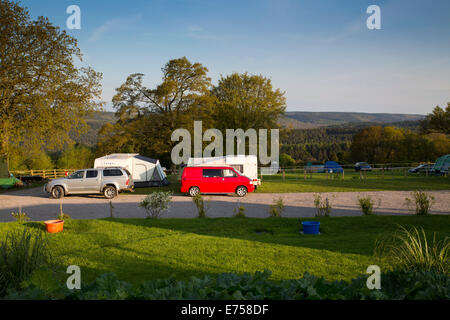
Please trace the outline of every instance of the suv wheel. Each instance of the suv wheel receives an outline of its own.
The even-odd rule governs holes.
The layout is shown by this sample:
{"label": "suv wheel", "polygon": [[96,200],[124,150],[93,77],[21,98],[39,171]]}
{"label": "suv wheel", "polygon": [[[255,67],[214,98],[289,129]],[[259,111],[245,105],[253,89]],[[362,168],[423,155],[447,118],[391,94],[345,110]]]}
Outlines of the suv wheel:
{"label": "suv wheel", "polygon": [[57,199],[62,198],[64,195],[64,189],[60,186],[56,186],[51,190],[51,194],[52,198]]}
{"label": "suv wheel", "polygon": [[110,199],[114,198],[117,194],[117,191],[115,187],[113,186],[106,186],[103,191],[105,198]]}
{"label": "suv wheel", "polygon": [[240,186],[236,188],[236,194],[240,197],[241,197],[245,196],[247,192],[247,188],[244,186]]}
{"label": "suv wheel", "polygon": [[199,188],[194,186],[195,187],[191,187],[188,192],[189,194],[189,196],[193,197],[200,193],[200,189]]}

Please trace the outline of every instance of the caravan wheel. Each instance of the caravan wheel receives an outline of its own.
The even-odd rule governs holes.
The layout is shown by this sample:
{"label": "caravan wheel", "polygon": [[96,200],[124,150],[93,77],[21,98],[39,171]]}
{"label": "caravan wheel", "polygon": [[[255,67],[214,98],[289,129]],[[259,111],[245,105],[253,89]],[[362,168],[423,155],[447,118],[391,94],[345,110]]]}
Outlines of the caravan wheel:
{"label": "caravan wheel", "polygon": [[195,187],[191,187],[188,192],[189,194],[189,196],[193,197],[200,193],[200,189],[199,188],[194,186]]}

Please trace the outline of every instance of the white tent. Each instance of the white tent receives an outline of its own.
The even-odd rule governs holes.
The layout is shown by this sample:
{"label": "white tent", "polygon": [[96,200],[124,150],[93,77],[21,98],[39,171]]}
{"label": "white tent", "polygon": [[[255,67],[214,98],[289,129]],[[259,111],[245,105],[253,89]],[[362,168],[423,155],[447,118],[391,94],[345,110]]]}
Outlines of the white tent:
{"label": "white tent", "polygon": [[168,185],[168,181],[166,176],[161,167],[159,160],[142,156],[138,154],[120,153],[108,155],[95,159],[94,166],[95,168],[114,167],[122,167],[128,170],[131,174],[136,187],[151,186],[157,186]]}
{"label": "white tent", "polygon": [[229,166],[233,168],[252,180],[253,185],[260,185],[260,179],[258,179],[258,165],[257,156],[253,155],[228,155],[221,157],[215,157],[193,158],[189,158],[188,161],[187,166]]}

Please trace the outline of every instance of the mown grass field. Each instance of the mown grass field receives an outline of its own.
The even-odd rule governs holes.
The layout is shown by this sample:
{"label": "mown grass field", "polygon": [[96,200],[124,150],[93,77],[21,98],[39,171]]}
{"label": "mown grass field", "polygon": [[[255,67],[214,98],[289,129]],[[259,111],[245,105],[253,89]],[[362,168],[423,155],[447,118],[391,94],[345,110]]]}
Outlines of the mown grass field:
{"label": "mown grass field", "polygon": [[[405,176],[403,172],[385,172],[384,176],[379,172],[368,172],[365,179],[360,179],[360,174],[353,171],[345,172],[343,179],[342,174],[328,175],[328,179],[325,173],[314,173],[311,179],[308,173],[306,180],[304,174],[300,170],[295,173],[286,173],[283,180],[283,174],[269,175],[263,176],[262,183],[255,192],[268,193],[318,192],[382,191],[402,191],[425,190],[450,190],[450,177],[440,176],[430,176],[411,174]],[[175,176],[170,176],[169,180],[171,184],[169,186],[157,188],[136,188],[135,194],[147,194],[158,190],[171,191],[176,194],[180,192],[180,183]]]}
{"label": "mown grass field", "polygon": [[[266,269],[272,270],[274,280],[299,278],[305,271],[332,280],[348,280],[365,273],[367,266],[378,263],[383,269],[389,268],[382,261],[378,261],[373,255],[375,240],[391,233],[400,225],[422,226],[430,237],[436,232],[438,240],[450,235],[450,216],[363,216],[361,217],[343,217],[321,218],[321,234],[316,236],[299,234],[301,220],[289,218],[252,219],[248,218],[186,219],[110,219],[88,220],[66,220],[63,232],[58,234],[47,234],[58,274],[44,273],[45,284],[47,280],[62,282],[67,278],[65,271],[68,265],[77,265],[81,267],[82,280],[88,282],[103,273],[115,272],[121,279],[137,284],[145,280],[172,277],[183,279],[193,276],[212,275],[224,272],[253,272]],[[8,231],[30,228],[43,231],[45,225],[41,222],[28,222],[23,225],[15,222],[0,224],[0,240],[4,239]]]}

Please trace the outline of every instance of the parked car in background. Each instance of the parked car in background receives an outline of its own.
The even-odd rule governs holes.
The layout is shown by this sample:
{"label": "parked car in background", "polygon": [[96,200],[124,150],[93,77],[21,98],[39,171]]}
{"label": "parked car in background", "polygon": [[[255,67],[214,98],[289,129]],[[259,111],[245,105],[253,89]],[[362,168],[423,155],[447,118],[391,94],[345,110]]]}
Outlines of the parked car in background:
{"label": "parked car in background", "polygon": [[372,171],[372,167],[366,162],[357,162],[355,165],[355,171]]}
{"label": "parked car in background", "polygon": [[341,165],[334,161],[326,161],[324,167],[326,172],[331,173],[342,173],[343,171],[343,169]]}
{"label": "parked car in background", "polygon": [[308,162],[305,168],[307,173],[323,173],[325,172],[325,168],[324,165],[321,165],[313,164],[310,162]]}
{"label": "parked car in background", "polygon": [[414,168],[408,170],[408,173],[417,173],[428,172],[426,171],[431,172],[434,166],[434,163],[430,163],[426,164],[422,164]]}
{"label": "parked car in background", "polygon": [[239,173],[238,171],[231,167],[205,166],[197,166],[193,167],[185,167],[182,174],[181,181],[181,192],[192,196],[192,197],[200,193],[236,193],[239,197],[243,197],[249,192],[253,192],[255,188],[251,181],[251,179]]}
{"label": "parked car in background", "polygon": [[112,167],[110,168],[96,168],[79,170],[70,175],[63,178],[54,179],[44,185],[44,191],[50,194],[51,198],[60,198],[66,195],[73,194],[94,194],[103,193],[106,199],[113,199],[120,192],[126,190],[132,190],[134,187],[134,183],[131,175],[129,171],[120,167]]}

